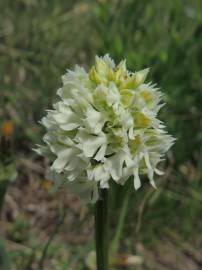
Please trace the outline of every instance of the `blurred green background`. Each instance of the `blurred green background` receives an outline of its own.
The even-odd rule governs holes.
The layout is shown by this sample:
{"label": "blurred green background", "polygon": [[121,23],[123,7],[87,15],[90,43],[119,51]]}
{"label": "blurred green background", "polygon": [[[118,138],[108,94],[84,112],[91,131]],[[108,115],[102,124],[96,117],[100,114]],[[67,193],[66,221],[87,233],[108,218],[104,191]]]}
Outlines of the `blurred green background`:
{"label": "blurred green background", "polygon": [[[158,84],[164,93],[164,99],[167,104],[161,111],[161,118],[165,121],[169,131],[177,140],[164,165],[166,174],[157,180],[159,188],[154,192],[147,184],[138,192],[131,191],[130,182],[124,189],[115,186],[111,199],[111,237],[113,241],[114,250],[127,258],[135,258],[136,262],[130,266],[126,259],[117,262],[118,258],[112,258],[112,268],[117,269],[177,269],[200,269],[202,262],[200,254],[202,250],[202,223],[201,216],[202,194],[202,32],[202,0],[172,0],[168,1],[156,0],[92,0],[86,1],[66,0],[0,0],[0,123],[1,127],[6,121],[11,121],[13,128],[11,143],[11,163],[15,165],[18,172],[17,180],[8,189],[0,223],[0,231],[4,237],[10,260],[3,267],[19,270],[38,269],[74,270],[94,269],[89,264],[90,252],[93,248],[93,229],[92,210],[73,196],[64,194],[59,195],[48,192],[50,183],[44,177],[48,162],[38,157],[31,149],[36,143],[40,143],[44,131],[38,123],[55,98],[56,89],[61,85],[61,76],[67,68],[73,68],[75,64],[80,64],[87,68],[93,63],[95,54],[102,55],[108,52],[117,62],[126,57],[129,69],[136,70],[151,67],[149,79]],[[43,259],[44,247],[53,234],[52,240]],[[3,165],[6,158],[1,152],[1,161]],[[63,209],[67,212],[63,218]]]}

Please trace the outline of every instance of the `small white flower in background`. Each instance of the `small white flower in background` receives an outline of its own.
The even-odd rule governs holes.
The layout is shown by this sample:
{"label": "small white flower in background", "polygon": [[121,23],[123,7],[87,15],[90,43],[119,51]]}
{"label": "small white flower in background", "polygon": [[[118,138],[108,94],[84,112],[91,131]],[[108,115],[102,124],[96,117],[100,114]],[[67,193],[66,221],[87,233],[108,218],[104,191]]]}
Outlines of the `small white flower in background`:
{"label": "small white flower in background", "polygon": [[107,54],[103,57],[96,57],[94,66],[87,73],[83,68],[76,66],[74,71],[68,70],[66,74],[62,77],[63,85],[57,92],[60,98],[59,102],[53,105],[53,110],[48,110],[47,116],[43,118],[41,122],[45,127],[47,132],[43,139],[46,146],[39,146],[37,152],[43,155],[50,157],[52,164],[50,170],[54,180],[69,183],[76,188],[88,189],[93,195],[93,201],[97,199],[97,193],[98,186],[101,188],[109,188],[110,183],[110,179],[121,185],[132,175],[135,189],[138,189],[141,185],[140,175],[147,175],[151,184],[155,186],[153,175],[162,173],[157,168],[157,164],[161,161],[164,155],[172,145],[175,140],[165,132],[163,123],[157,117],[158,112],[163,105],[161,101],[162,94],[156,86],[145,82],[149,69],[145,69],[134,73],[126,69],[126,61],[122,61],[116,66],[113,60]]}

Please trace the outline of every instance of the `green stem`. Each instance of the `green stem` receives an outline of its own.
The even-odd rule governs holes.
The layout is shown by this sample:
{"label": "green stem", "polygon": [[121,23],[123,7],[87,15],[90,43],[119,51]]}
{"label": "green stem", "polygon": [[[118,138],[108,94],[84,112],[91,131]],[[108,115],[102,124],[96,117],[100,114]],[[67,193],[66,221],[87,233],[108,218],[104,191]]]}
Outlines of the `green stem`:
{"label": "green stem", "polygon": [[96,202],[95,207],[95,234],[96,246],[97,266],[97,270],[108,270],[108,190],[106,189],[100,189],[100,199]]}
{"label": "green stem", "polygon": [[131,192],[130,190],[131,189],[127,190],[126,194],[121,211],[118,222],[118,224],[113,241],[112,242],[111,248],[113,253],[116,253],[118,249],[121,236],[123,229],[124,223],[126,216],[127,213],[129,200]]}

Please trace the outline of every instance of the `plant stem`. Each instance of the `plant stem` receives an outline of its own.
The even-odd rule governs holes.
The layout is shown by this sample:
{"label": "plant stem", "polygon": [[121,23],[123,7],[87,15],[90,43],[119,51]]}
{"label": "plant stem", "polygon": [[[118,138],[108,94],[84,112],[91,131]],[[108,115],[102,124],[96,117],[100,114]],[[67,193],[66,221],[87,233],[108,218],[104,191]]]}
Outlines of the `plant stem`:
{"label": "plant stem", "polygon": [[106,189],[100,189],[100,199],[96,202],[95,207],[95,234],[96,246],[97,266],[97,270],[108,270],[108,190]]}
{"label": "plant stem", "polygon": [[123,229],[124,223],[128,209],[129,198],[130,198],[131,193],[131,189],[127,190],[124,200],[120,215],[119,217],[118,224],[113,241],[112,242],[111,248],[113,253],[116,253],[118,249],[121,236]]}

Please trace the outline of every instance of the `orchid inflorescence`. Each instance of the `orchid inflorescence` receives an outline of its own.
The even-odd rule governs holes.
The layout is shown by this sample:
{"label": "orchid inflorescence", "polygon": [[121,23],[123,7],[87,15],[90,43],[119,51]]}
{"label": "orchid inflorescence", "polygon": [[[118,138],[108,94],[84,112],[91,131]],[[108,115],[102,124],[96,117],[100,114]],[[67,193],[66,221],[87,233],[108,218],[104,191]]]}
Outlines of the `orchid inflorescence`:
{"label": "orchid inflorescence", "polygon": [[64,182],[68,183],[74,180],[74,183],[85,184],[97,195],[97,188],[109,188],[111,178],[117,183],[122,185],[132,176],[134,180],[134,186],[136,190],[141,187],[140,175],[147,175],[152,186],[155,186],[154,179],[154,173],[159,174],[163,173],[156,167],[175,140],[166,133],[164,124],[157,117],[158,111],[165,104],[161,103],[162,95],[158,88],[154,84],[145,82],[149,69],[145,69],[134,73],[126,69],[126,60],[122,60],[117,66],[108,54],[103,57],[95,56],[95,64],[87,73],[82,67],[76,66],[74,71],[69,70],[62,78],[63,86],[57,91],[60,101],[53,105],[53,109],[48,111],[47,116],[42,119],[41,124],[46,127],[47,132],[44,137],[45,146],[39,146],[37,151],[41,154],[49,157],[53,163],[50,169],[54,174],[55,179],[60,178]]}

